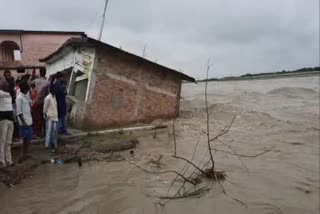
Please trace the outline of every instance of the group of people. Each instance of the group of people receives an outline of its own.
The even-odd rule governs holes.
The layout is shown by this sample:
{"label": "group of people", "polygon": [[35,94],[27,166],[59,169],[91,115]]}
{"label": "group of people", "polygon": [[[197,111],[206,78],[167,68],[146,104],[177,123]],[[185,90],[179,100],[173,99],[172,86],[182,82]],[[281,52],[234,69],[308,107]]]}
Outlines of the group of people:
{"label": "group of people", "polygon": [[40,77],[35,76],[35,72],[31,75],[27,74],[16,80],[11,75],[11,71],[5,71],[3,78],[0,77],[0,168],[13,165],[11,154],[11,146],[13,138],[17,138],[23,142],[23,145],[19,161],[23,161],[29,157],[28,153],[31,140],[35,138],[45,138],[45,147],[54,152],[58,146],[57,142],[59,134],[63,134],[68,135],[67,123],[66,84],[63,75],[59,72],[47,79],[46,78],[46,72],[45,68],[40,68]]}

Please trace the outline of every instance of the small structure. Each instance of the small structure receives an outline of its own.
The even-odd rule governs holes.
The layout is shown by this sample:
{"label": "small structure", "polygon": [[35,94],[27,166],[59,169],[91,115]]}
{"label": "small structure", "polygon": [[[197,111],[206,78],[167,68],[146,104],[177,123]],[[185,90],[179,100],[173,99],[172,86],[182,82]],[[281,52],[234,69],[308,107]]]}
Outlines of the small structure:
{"label": "small structure", "polygon": [[58,31],[43,31],[21,30],[8,30],[0,29],[0,76],[2,76],[4,70],[10,70],[14,77],[15,76],[22,75],[29,72],[30,73],[34,71],[34,69],[37,73],[39,68],[44,67],[44,64],[39,62],[39,58],[44,57],[55,51],[67,40],[73,37],[82,37],[86,36],[84,32]]}
{"label": "small structure", "polygon": [[39,61],[46,63],[47,74],[52,75],[59,71],[68,77],[68,96],[72,106],[69,118],[75,127],[85,129],[97,129],[111,127],[119,127],[140,122],[147,123],[159,118],[173,118],[178,116],[180,99],[181,85],[182,80],[191,81],[195,81],[194,78],[127,52],[123,50],[90,38],[71,38],[55,52]]}

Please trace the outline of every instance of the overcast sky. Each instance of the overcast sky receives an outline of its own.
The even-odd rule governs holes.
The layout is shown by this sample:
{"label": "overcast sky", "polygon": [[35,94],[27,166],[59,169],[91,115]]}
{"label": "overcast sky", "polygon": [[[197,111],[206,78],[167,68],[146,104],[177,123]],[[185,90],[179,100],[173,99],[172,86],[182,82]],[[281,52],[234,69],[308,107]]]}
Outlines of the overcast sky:
{"label": "overcast sky", "polygon": [[[208,56],[212,59],[214,66],[209,76],[216,77],[253,73],[286,70],[319,65],[319,0],[160,0],[109,0],[103,37],[103,41],[142,56],[143,48],[146,44],[146,58],[181,71],[197,78],[203,78],[205,74],[205,67]],[[5,29],[50,30],[71,30],[84,31],[93,38],[97,39],[103,11],[104,0],[0,0],[2,10],[0,14],[0,28]]]}

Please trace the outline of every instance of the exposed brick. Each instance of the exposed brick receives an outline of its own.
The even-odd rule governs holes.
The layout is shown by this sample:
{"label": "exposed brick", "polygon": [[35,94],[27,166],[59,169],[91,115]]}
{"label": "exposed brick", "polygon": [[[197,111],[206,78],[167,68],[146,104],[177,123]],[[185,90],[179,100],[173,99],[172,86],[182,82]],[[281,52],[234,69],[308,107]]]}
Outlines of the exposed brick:
{"label": "exposed brick", "polygon": [[[137,58],[123,54],[116,53],[107,49],[99,50],[96,51],[96,61],[94,70],[97,74],[97,78],[93,97],[89,104],[87,104],[86,114],[83,122],[81,128],[93,129],[122,126],[140,122],[147,123],[159,118],[173,118],[178,116],[180,96],[181,78],[174,73],[143,62]],[[121,78],[113,78],[113,74],[126,77],[126,81],[121,81]],[[148,90],[147,86],[151,86],[159,90]],[[106,75],[111,72],[112,75]],[[168,93],[160,93],[163,91]]]}

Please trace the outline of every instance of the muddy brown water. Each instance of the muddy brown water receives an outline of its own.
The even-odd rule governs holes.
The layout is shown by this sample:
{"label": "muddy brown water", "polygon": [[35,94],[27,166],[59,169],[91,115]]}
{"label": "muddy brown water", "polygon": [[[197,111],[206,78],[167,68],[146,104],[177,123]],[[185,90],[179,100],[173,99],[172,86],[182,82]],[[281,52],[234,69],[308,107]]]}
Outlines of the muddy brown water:
{"label": "muddy brown water", "polygon": [[[208,86],[211,134],[215,134],[236,115],[236,119],[228,135],[219,140],[234,148],[241,154],[255,154],[276,145],[272,151],[255,158],[241,158],[247,168],[234,156],[223,153],[215,153],[216,166],[221,170],[225,170],[228,178],[223,184],[229,196],[239,199],[247,204],[248,208],[221,194],[221,186],[205,181],[202,185],[210,186],[211,190],[200,198],[189,198],[171,201],[163,207],[153,205],[160,200],[152,196],[166,195],[171,181],[175,175],[167,174],[155,175],[145,173],[125,162],[93,162],[85,163],[81,169],[76,164],[54,165],[43,165],[35,170],[32,177],[28,178],[14,188],[9,189],[0,184],[0,213],[108,213],[139,214],[166,213],[164,214],[183,213],[187,214],[200,213],[206,214],[214,213],[319,213],[319,77],[308,77],[304,78],[295,78],[249,81],[211,82]],[[203,94],[204,84],[184,84],[182,89],[181,116],[176,122],[178,153],[190,159],[201,130],[205,129],[204,98]],[[152,135],[143,135],[133,157],[126,152],[121,153],[133,162],[155,171],[159,170],[147,164],[150,158],[163,154],[162,169],[181,169],[185,164],[170,157],[173,152],[173,137],[162,131],[155,140]],[[203,165],[207,160],[205,136],[201,136],[194,160],[198,165]],[[213,145],[221,149],[227,149],[217,142]]]}

